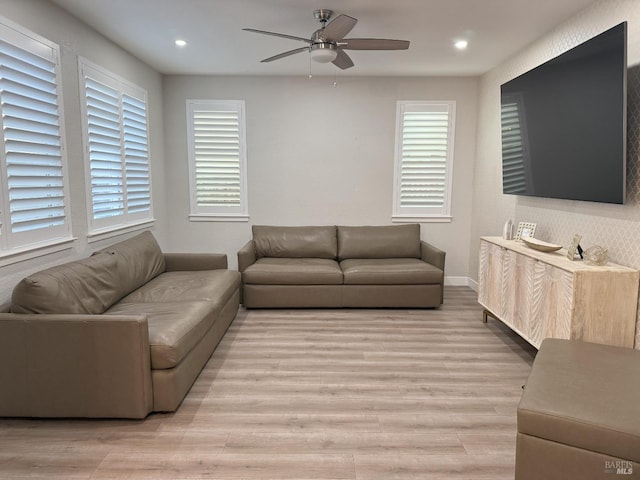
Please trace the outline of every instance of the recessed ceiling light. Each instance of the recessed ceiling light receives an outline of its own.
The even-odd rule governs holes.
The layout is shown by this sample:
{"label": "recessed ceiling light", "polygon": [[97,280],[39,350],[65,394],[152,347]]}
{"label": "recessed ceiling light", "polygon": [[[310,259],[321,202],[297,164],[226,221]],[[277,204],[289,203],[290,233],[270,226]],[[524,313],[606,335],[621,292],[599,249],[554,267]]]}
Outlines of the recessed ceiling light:
{"label": "recessed ceiling light", "polygon": [[456,41],[455,41],[454,45],[457,49],[462,50],[466,49],[468,45],[468,42],[465,40],[458,40]]}
{"label": "recessed ceiling light", "polygon": [[178,39],[176,40],[175,41],[175,45],[179,47],[185,47],[187,44],[186,40]]}

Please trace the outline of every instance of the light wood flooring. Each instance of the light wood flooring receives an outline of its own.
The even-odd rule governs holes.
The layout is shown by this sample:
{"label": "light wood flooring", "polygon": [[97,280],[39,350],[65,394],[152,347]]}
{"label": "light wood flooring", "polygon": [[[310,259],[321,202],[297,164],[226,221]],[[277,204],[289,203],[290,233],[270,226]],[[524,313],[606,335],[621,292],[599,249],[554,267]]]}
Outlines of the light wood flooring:
{"label": "light wood flooring", "polygon": [[513,479],[517,406],[536,351],[495,319],[484,325],[475,292],[465,287],[446,287],[444,307],[437,310],[261,310],[241,311],[177,412],[170,414],[153,414],[143,421],[119,420],[52,420],[0,419],[0,479],[318,479],[447,479]]}

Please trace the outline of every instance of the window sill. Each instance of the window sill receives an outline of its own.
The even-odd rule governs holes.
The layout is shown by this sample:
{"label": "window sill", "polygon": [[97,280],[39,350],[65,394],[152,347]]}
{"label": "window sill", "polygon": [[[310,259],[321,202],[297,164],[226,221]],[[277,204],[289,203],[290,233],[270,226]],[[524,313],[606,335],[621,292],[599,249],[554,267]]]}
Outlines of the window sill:
{"label": "window sill", "polygon": [[49,241],[37,244],[34,244],[6,251],[0,252],[0,267],[9,265],[48,255],[66,250],[71,250],[73,247],[73,242],[77,239],[73,237],[66,237],[66,238]]}
{"label": "window sill", "polygon": [[151,219],[132,224],[122,225],[115,227],[111,227],[90,231],[87,235],[87,242],[90,243],[96,242],[104,240],[128,233],[144,230],[154,226],[155,219]]}
{"label": "window sill", "polygon": [[225,214],[190,214],[189,217],[189,221],[196,222],[248,222],[250,218],[249,215],[235,214],[231,215]]}
{"label": "window sill", "polygon": [[438,215],[413,216],[393,215],[392,218],[392,223],[452,223],[452,216]]}

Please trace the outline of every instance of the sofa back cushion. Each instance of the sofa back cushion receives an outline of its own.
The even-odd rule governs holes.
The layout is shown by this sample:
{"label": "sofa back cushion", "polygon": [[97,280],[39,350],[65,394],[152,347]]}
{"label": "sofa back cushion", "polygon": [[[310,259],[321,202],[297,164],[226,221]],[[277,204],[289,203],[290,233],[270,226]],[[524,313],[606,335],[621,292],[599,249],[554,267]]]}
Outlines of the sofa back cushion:
{"label": "sofa back cushion", "polygon": [[257,225],[252,228],[257,257],[304,258],[318,258],[335,259],[337,255],[336,226],[302,226],[298,227],[264,226]]}
{"label": "sofa back cushion", "polygon": [[28,313],[53,314],[58,313],[81,314],[101,314],[123,296],[120,277],[117,271],[117,261],[114,255],[106,253],[100,253],[84,259],[59,265],[33,274],[23,279],[14,289],[12,294],[11,311],[15,313]]}
{"label": "sofa back cushion", "polygon": [[103,249],[101,252],[106,252],[114,255],[117,261],[117,267],[122,282],[123,296],[128,294],[135,290],[166,270],[166,265],[164,256],[156,240],[151,232],[146,231],[138,235]]}
{"label": "sofa back cushion", "polygon": [[338,226],[338,256],[340,260],[354,258],[374,259],[379,258],[420,258],[420,224],[408,224],[406,225],[376,226]]}
{"label": "sofa back cushion", "polygon": [[137,236],[106,248],[84,259],[59,265],[33,274],[22,280],[14,289],[12,294],[11,311],[17,313],[38,313],[101,314],[119,300],[165,270],[164,256],[150,231]]}

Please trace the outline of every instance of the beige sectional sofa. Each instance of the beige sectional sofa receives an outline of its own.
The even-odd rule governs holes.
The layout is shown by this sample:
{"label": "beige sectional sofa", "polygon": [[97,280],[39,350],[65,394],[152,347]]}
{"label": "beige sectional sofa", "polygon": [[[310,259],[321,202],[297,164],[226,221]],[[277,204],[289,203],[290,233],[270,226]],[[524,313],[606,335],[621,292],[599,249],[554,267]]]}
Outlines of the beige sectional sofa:
{"label": "beige sectional sofa", "polygon": [[253,237],[238,253],[238,264],[242,277],[242,303],[248,308],[345,307],[437,307],[442,305],[445,258],[444,252],[420,239],[420,224],[382,226],[315,226],[295,227],[273,226],[253,226]]}
{"label": "beige sectional sofa", "polygon": [[142,418],[153,411],[173,411],[178,407],[237,313],[239,302],[240,273],[227,269],[227,257],[221,254],[163,254],[151,233],[146,232],[93,254],[88,258],[60,265],[31,275],[20,282],[13,291],[10,308],[0,314],[0,416],[55,417],[105,417]]}

